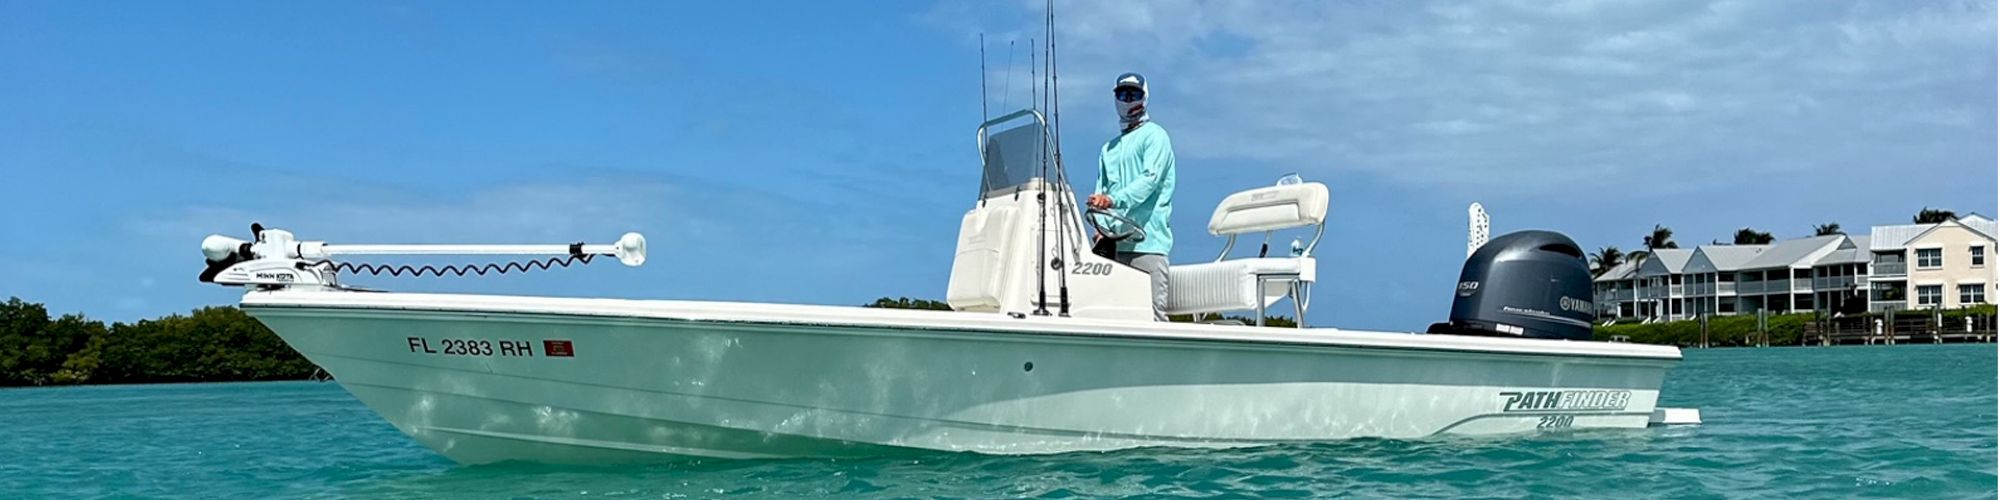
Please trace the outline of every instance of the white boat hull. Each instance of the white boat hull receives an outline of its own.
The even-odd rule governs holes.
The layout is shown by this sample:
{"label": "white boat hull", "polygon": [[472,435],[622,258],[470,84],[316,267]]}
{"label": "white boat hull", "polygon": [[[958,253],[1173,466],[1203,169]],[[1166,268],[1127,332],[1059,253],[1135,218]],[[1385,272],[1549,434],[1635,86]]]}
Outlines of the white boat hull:
{"label": "white boat hull", "polygon": [[396,427],[447,457],[466,464],[512,460],[597,463],[679,456],[741,458],[880,455],[927,450],[1030,454],[1156,446],[1216,447],[1368,437],[1419,438],[1441,434],[1498,434],[1553,428],[1636,428],[1648,425],[1665,373],[1680,357],[1667,347],[1512,339],[1035,318],[964,313],[719,303],[280,291],[249,293],[244,307]]}

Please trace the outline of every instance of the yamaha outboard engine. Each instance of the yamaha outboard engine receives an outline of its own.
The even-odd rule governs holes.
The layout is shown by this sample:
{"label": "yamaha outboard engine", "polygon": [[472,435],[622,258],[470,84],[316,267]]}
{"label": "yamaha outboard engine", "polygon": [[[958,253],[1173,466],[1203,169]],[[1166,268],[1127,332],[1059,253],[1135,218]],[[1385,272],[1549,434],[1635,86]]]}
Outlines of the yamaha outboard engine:
{"label": "yamaha outboard engine", "polygon": [[1591,277],[1580,247],[1568,237],[1552,231],[1531,230],[1511,233],[1493,239],[1468,257],[1460,277],[1448,322],[1431,325],[1429,333],[1578,340],[1591,340],[1594,314]]}

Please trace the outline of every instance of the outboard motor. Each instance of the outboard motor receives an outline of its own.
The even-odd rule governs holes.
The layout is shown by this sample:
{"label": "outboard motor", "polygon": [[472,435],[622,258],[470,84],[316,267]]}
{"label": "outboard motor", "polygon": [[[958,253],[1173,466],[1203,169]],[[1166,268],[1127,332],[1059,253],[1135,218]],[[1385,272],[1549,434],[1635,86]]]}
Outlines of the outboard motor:
{"label": "outboard motor", "polygon": [[1568,237],[1552,231],[1531,230],[1511,233],[1495,238],[1469,256],[1461,273],[1448,322],[1431,325],[1428,333],[1577,340],[1590,340],[1592,336],[1591,322],[1594,317],[1591,277],[1580,247]]}

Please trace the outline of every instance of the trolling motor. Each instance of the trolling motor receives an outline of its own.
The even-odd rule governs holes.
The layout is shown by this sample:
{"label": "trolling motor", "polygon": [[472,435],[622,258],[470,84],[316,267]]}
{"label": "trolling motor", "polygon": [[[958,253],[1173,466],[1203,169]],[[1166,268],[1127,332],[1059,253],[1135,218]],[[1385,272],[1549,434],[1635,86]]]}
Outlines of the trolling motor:
{"label": "trolling motor", "polygon": [[[290,231],[266,228],[254,222],[250,228],[255,241],[245,241],[221,235],[209,235],[200,244],[208,265],[199,277],[199,281],[230,286],[250,286],[262,288],[300,287],[338,287],[339,272],[421,276],[506,274],[510,272],[565,267],[575,263],[589,264],[597,256],[612,256],[627,266],[640,266],[646,261],[646,240],[640,233],[627,233],[613,244],[588,245],[580,242],[564,245],[337,245],[319,241],[298,241]],[[335,257],[351,255],[545,255],[549,258],[514,262],[434,266],[381,265],[335,261]]]}

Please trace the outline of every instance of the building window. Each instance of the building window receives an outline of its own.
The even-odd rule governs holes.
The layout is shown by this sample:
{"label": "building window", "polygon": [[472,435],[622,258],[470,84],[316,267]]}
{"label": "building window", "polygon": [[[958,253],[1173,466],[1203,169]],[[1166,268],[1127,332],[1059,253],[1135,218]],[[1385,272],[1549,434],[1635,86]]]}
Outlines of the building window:
{"label": "building window", "polygon": [[1971,261],[1971,265],[1976,267],[1985,265],[1985,259],[1984,246],[1971,246],[1970,249]]}
{"label": "building window", "polygon": [[1916,287],[1917,289],[1917,304],[1920,306],[1936,306],[1942,304],[1942,299],[1943,289],[1942,285],[1920,285]]}
{"label": "building window", "polygon": [[1736,282],[1736,273],[1724,273],[1718,275],[1719,279],[1719,282]]}
{"label": "building window", "polygon": [[1961,306],[1975,304],[1980,304],[1985,303],[1985,298],[1984,294],[1985,288],[1985,284],[1959,284],[1958,288]]}
{"label": "building window", "polygon": [[1929,249],[1916,249],[1917,265],[1920,268],[1935,268],[1942,267],[1942,248],[1931,248]]}
{"label": "building window", "polygon": [[1874,292],[1871,300],[1887,302],[1900,302],[1906,299],[1902,282],[1874,282],[1873,287]]}

